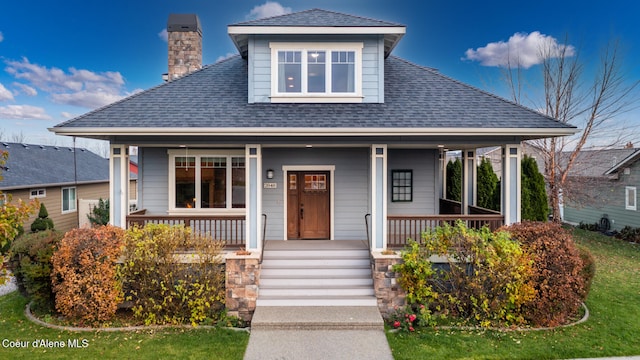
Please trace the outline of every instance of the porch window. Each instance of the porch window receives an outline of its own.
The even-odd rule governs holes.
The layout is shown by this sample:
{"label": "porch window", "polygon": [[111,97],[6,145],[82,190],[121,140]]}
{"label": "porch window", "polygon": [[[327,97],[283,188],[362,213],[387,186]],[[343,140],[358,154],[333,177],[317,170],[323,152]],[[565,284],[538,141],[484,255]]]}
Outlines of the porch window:
{"label": "porch window", "polygon": [[411,202],[413,193],[412,184],[413,181],[412,170],[392,170],[392,202]]}
{"label": "porch window", "polygon": [[66,188],[62,188],[62,213],[72,212],[76,211],[76,187],[68,187]]}
{"label": "porch window", "polygon": [[188,151],[170,150],[170,176],[169,180],[170,192],[170,210],[189,209],[220,209],[245,208],[245,163],[244,156],[217,153],[212,151],[198,151],[187,155]]}
{"label": "porch window", "polygon": [[627,210],[631,210],[636,211],[637,209],[637,192],[636,187],[629,187],[629,186],[625,188],[625,207]]}
{"label": "porch window", "polygon": [[355,99],[345,101],[361,101],[361,81],[362,67],[361,56],[363,43],[271,43],[272,53],[272,101],[294,101],[308,101],[315,98],[311,101],[334,101],[327,99],[340,98],[340,102],[350,97]]}

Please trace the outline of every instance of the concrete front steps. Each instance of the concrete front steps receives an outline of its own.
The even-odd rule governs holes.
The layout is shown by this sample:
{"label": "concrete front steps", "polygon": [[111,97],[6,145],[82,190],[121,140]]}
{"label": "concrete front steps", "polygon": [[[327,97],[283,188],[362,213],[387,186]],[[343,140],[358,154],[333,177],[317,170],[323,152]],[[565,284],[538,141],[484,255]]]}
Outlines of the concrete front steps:
{"label": "concrete front steps", "polygon": [[308,307],[302,306],[286,307],[282,306],[268,307],[259,305],[256,309],[251,322],[251,331],[260,330],[357,330],[361,331],[372,330],[384,330],[384,322],[377,307],[373,306],[312,306]]}
{"label": "concrete front steps", "polygon": [[369,249],[360,241],[290,240],[288,241],[268,241],[265,249],[261,269],[259,295],[256,304],[257,308],[265,306],[271,307],[284,306],[288,307],[305,306],[309,307],[320,306],[377,306],[370,266]]}

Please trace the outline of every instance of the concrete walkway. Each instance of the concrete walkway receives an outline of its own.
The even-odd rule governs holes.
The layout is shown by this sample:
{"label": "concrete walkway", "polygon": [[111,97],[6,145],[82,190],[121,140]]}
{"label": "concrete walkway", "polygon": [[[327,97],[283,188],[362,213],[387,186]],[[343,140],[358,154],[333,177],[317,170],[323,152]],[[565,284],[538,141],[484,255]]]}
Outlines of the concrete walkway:
{"label": "concrete walkway", "polygon": [[377,307],[343,307],[332,306],[328,307],[257,307],[252,320],[251,333],[248,346],[244,356],[244,360],[289,360],[302,359],[306,360],[325,359],[393,359],[384,331],[384,324]]}

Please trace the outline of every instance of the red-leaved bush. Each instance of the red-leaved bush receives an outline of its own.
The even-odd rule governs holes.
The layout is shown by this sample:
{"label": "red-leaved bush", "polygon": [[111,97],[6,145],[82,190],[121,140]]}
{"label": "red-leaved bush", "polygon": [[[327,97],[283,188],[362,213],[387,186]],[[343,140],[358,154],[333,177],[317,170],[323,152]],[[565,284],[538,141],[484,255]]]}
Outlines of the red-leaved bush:
{"label": "red-leaved bush", "polygon": [[524,222],[501,228],[511,233],[513,238],[521,242],[523,249],[534,256],[534,272],[532,278],[532,282],[536,292],[534,299],[525,305],[524,315],[532,326],[555,326],[567,323],[579,312],[582,300],[587,296],[588,286],[585,282],[585,273],[583,261],[570,233],[559,224],[551,222]]}
{"label": "red-leaved bush", "polygon": [[53,269],[51,277],[55,296],[55,306],[58,311],[69,318],[85,322],[107,321],[114,316],[117,309],[117,305],[122,299],[122,293],[120,284],[116,277],[116,262],[121,253],[124,230],[111,226],[102,226],[97,228],[87,229],[75,229],[65,234],[52,258]]}

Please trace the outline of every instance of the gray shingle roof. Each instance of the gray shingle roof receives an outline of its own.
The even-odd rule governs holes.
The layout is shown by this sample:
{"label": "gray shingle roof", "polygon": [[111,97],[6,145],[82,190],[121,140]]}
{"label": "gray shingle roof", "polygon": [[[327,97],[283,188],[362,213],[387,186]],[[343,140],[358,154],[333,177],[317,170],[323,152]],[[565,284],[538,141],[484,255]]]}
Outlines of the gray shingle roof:
{"label": "gray shingle roof", "polygon": [[173,81],[148,90],[56,126],[53,131],[74,128],[186,128],[203,127],[212,129],[235,127],[240,132],[245,128],[407,128],[515,128],[530,129],[541,128],[564,129],[573,128],[536,112],[442,75],[435,70],[413,64],[397,57],[391,56],[385,60],[385,103],[335,104],[295,104],[247,103],[247,62],[238,55]]}
{"label": "gray shingle roof", "polygon": [[[74,153],[73,148],[65,147],[34,145],[30,144],[26,145],[15,143],[1,143],[0,151],[7,151],[9,156],[6,166],[8,170],[1,171],[0,189],[11,189],[41,186],[71,184],[75,183],[74,166]],[[83,148],[76,148],[75,154],[77,171],[77,183],[100,182],[107,182],[109,178],[109,160]]]}
{"label": "gray shingle roof", "polygon": [[[609,170],[618,166],[624,161],[629,159],[634,153],[638,153],[639,149],[627,148],[623,149],[584,150],[579,153],[570,172],[570,176],[583,177],[604,177]],[[570,153],[563,153],[561,157],[562,164],[566,163],[568,157]]]}
{"label": "gray shingle roof", "polygon": [[319,9],[312,9],[304,11],[250,21],[248,21],[229,25],[232,26],[288,26],[295,27],[299,26],[312,27],[390,27],[405,26],[400,24],[383,21],[345,14]]}

